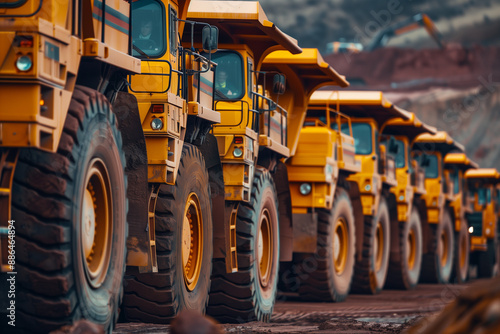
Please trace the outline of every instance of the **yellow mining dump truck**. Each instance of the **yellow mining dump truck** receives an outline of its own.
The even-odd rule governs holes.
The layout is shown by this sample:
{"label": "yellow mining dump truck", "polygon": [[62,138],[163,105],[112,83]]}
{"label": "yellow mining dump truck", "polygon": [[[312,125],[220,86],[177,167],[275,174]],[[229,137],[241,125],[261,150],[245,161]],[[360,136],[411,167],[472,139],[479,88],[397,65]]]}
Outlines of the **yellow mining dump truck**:
{"label": "yellow mining dump truck", "polygon": [[[138,106],[127,118],[119,119],[129,127],[123,137],[128,159],[127,174],[129,181],[128,195],[130,207],[129,220],[140,221],[142,229],[149,232],[146,244],[141,240],[130,240],[135,252],[130,252],[125,281],[125,292],[123,304],[123,317],[130,321],[167,322],[181,310],[190,309],[204,312],[208,301],[213,249],[220,245],[215,243],[214,230],[224,231],[224,223],[211,218],[213,211],[224,211],[224,189],[220,169],[215,138],[209,134],[212,124],[220,122],[220,113],[213,111],[213,92],[215,65],[210,60],[211,53],[216,51],[217,30],[208,25],[185,20],[190,1],[147,0],[132,2],[132,54],[141,60],[141,74],[130,77],[127,93],[121,93],[115,107],[123,108],[137,101]],[[204,55],[181,46],[179,38],[184,29],[191,31],[194,26],[200,26],[202,33],[198,42],[203,44]],[[197,36],[190,34],[191,45]]]}
{"label": "yellow mining dump truck", "polygon": [[[269,321],[273,309],[277,288],[279,260],[291,256],[290,236],[292,227],[286,213],[290,210],[286,171],[279,159],[289,157],[303,120],[308,97],[314,88],[322,84],[339,84],[346,87],[347,82],[322,60],[317,50],[308,50],[304,54],[292,55],[301,52],[295,41],[275,27],[267,18],[257,2],[220,2],[205,1],[191,3],[188,17],[218,26],[220,33],[219,40],[221,49],[211,57],[217,64],[215,90],[215,110],[221,111],[221,124],[213,127],[223,168],[226,208],[226,222],[232,237],[225,263],[223,257],[215,258],[209,303],[207,313],[222,321],[241,322],[255,319]],[[314,77],[301,81],[300,74],[309,70]],[[287,51],[270,53],[281,48]]]}
{"label": "yellow mining dump truck", "polygon": [[[214,254],[212,280],[207,313],[225,322],[243,322],[255,320],[269,320],[274,306],[278,267],[279,249],[278,200],[271,172],[274,160],[290,155],[286,143],[286,112],[268,97],[269,91],[257,88],[257,79],[263,59],[270,51],[284,49],[296,54],[302,52],[296,41],[282,32],[268,20],[258,2],[201,1],[191,3],[187,18],[215,25],[219,30],[220,50],[212,55],[212,60],[217,63],[215,86],[215,110],[221,113],[221,123],[213,127],[213,133],[217,141],[218,151],[212,153],[220,157],[225,193],[225,211],[218,211],[216,219],[224,223],[223,228],[215,229],[215,233],[227,233],[229,242],[223,248],[221,243]],[[261,116],[266,111],[272,112],[282,120],[277,129],[273,127],[273,135],[262,133],[260,128]],[[285,88],[280,81],[275,87],[280,91]],[[278,139],[274,135],[274,131],[279,133]]]}
{"label": "yellow mining dump truck", "polygon": [[8,299],[2,288],[2,302],[9,305],[8,315],[16,329],[44,333],[80,318],[86,318],[111,330],[118,316],[118,310],[122,297],[122,280],[125,267],[127,238],[147,239],[144,225],[127,224],[127,182],[124,170],[126,160],[116,114],[112,107],[118,92],[125,86],[127,74],[140,73],[140,61],[131,56],[130,41],[130,4],[125,1],[1,1],[0,6],[0,203],[1,282],[6,282],[7,274],[15,281]]}
{"label": "yellow mining dump truck", "polygon": [[[210,216],[208,177],[201,158],[194,148],[183,150],[183,141],[190,129],[190,115],[204,114],[203,121],[218,122],[218,113],[211,111],[211,94],[190,96],[195,89],[195,79],[202,75],[213,85],[213,65],[205,58],[186,53],[178,47],[178,33],[184,28],[178,19],[186,19],[188,1],[105,1],[63,2],[29,1],[4,1],[0,6],[0,64],[0,128],[0,178],[2,272],[15,271],[19,274],[15,302],[18,325],[29,331],[46,332],[84,317],[102,326],[109,332],[117,319],[122,297],[122,281],[126,264],[133,274],[160,271],[143,290],[169,290],[169,294],[158,295],[172,305],[169,315],[186,306],[184,291],[201,276],[207,290],[211,267],[210,248],[202,248],[196,239],[183,248],[175,246],[177,240],[189,240],[189,236],[205,227],[200,215]],[[198,176],[195,186],[183,179],[185,184],[174,183],[181,172]],[[203,263],[187,259],[193,250],[209,258]],[[203,44],[210,50],[215,32],[209,27]],[[201,291],[199,305],[205,304],[209,293]],[[155,219],[162,236],[155,240]],[[198,143],[203,138],[191,136],[188,142]],[[12,257],[15,228],[15,264]],[[138,97],[139,102],[127,91],[128,87]],[[182,159],[182,154],[191,157],[190,163]],[[171,197],[183,202],[173,204]],[[142,71],[149,74],[134,77]],[[208,241],[211,230],[205,230]],[[165,182],[175,188],[165,188]]]}
{"label": "yellow mining dump truck", "polygon": [[467,220],[469,224],[471,260],[471,264],[477,266],[477,277],[490,277],[497,276],[500,271],[500,234],[498,220],[499,204],[500,206],[499,195],[500,174],[495,168],[481,168],[477,169],[468,170],[465,175],[469,188],[470,195],[473,195],[472,202],[472,212],[466,214]]}
{"label": "yellow mining dump truck", "polygon": [[424,171],[412,157],[411,148],[416,137],[423,133],[436,133],[436,129],[420,121],[412,112],[411,117],[406,120],[398,118],[387,121],[382,131],[384,144],[387,148],[391,143],[390,136],[394,137],[393,144],[398,146],[395,158],[395,162],[397,185],[389,189],[396,200],[397,219],[391,219],[391,239],[389,265],[386,286],[390,288],[408,289],[415,288],[418,283],[421,269],[423,241],[422,232],[422,225],[426,221],[426,212],[421,208],[425,207],[421,195],[425,194],[425,178]]}
{"label": "yellow mining dump truck", "polygon": [[464,151],[463,146],[455,141],[445,131],[440,131],[434,134],[423,134],[417,137],[412,149],[415,157],[425,169],[425,183],[426,193],[421,197],[425,201],[426,221],[422,226],[424,241],[421,276],[420,280],[424,282],[431,282],[446,283],[450,281],[454,259],[454,212],[450,205],[454,198],[452,192],[448,190],[453,188],[451,182],[446,177],[444,166],[445,155],[454,151]]}
{"label": "yellow mining dump truck", "polygon": [[451,280],[461,283],[467,281],[469,272],[469,264],[470,242],[468,227],[468,223],[466,219],[466,214],[471,212],[471,206],[467,205],[468,191],[466,180],[464,176],[467,170],[478,168],[478,165],[467,157],[464,153],[448,153],[444,159],[444,166],[447,189],[448,196],[450,200],[450,207],[452,211],[452,217],[454,225],[455,236],[454,251],[454,259]]}
{"label": "yellow mining dump truck", "polygon": [[[350,130],[350,118],[339,112],[337,99],[330,99],[333,93],[329,92],[325,99],[314,99],[319,90],[310,98],[304,126],[301,130],[295,154],[287,162],[288,175],[292,202],[294,236],[293,249],[294,253],[292,266],[289,273],[284,273],[284,282],[291,291],[297,290],[301,298],[324,301],[343,301],[349,292],[354,270],[355,238],[354,213],[348,191],[349,187],[348,176],[361,170],[361,166],[355,160],[354,139]],[[347,134],[339,131],[344,124]]]}
{"label": "yellow mining dump truck", "polygon": [[[267,56],[264,60],[261,70],[267,73],[267,86],[272,85],[272,73],[281,73],[286,76],[287,89],[283,95],[271,97],[285,109],[289,111],[289,116],[287,120],[287,146],[290,152],[289,156],[293,158],[296,154],[300,136],[306,116],[309,99],[312,93],[322,86],[329,85],[348,86],[348,82],[324,61],[317,49],[304,49],[300,55],[293,55],[285,51],[276,51]],[[302,252],[305,247],[314,248],[316,243],[308,244],[311,233],[310,227],[305,220],[292,220],[291,188],[297,191],[297,184],[289,179],[287,167],[282,161],[277,163],[276,170],[273,175],[279,200],[280,242],[280,275],[278,284],[289,287],[297,283],[293,273],[293,254]],[[263,132],[278,134],[273,128],[273,123],[278,124],[275,114],[266,112],[261,125]]]}
{"label": "yellow mining dump truck", "polygon": [[338,98],[339,102],[340,110],[351,118],[355,147],[356,159],[361,165],[361,172],[350,175],[347,180],[353,182],[350,191],[350,196],[353,203],[356,228],[356,255],[355,268],[352,286],[352,291],[366,293],[377,293],[384,287],[386,280],[389,263],[389,254],[391,242],[391,221],[397,220],[397,212],[396,197],[390,190],[397,185],[396,170],[396,156],[399,151],[399,146],[393,137],[389,137],[386,141],[382,142],[380,136],[388,121],[395,118],[407,121],[413,118],[412,114],[399,108],[386,99],[381,92],[363,92],[352,91],[348,92],[340,92],[337,98],[334,94],[330,99],[331,103]]}

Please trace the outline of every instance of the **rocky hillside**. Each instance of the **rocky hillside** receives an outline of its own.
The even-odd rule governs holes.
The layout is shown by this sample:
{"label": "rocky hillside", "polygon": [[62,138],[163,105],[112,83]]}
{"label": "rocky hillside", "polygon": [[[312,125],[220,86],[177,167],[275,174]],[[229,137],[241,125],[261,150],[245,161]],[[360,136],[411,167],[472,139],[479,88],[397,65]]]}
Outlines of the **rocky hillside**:
{"label": "rocky hillside", "polygon": [[[478,43],[485,45],[500,45],[500,37],[498,33],[500,25],[500,0],[443,0],[439,1],[413,0],[259,0],[271,21],[275,22],[282,30],[298,39],[301,46],[308,47],[316,47],[323,52],[328,42],[344,39],[348,41],[359,41],[366,45],[380,28],[412,16],[418,13],[426,13],[435,21],[445,40],[456,42],[467,45]],[[415,47],[425,47],[433,44],[423,31],[416,31],[396,39],[392,44]],[[471,34],[471,29],[476,32]]]}

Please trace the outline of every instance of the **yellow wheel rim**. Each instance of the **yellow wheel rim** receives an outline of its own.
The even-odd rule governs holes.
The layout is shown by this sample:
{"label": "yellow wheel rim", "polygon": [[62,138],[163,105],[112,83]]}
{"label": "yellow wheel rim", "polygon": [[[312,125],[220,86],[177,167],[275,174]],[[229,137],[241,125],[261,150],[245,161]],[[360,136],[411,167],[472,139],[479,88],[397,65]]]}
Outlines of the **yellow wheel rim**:
{"label": "yellow wheel rim", "polygon": [[109,177],[106,167],[101,159],[95,159],[91,161],[83,197],[81,216],[81,243],[85,259],[84,264],[88,279],[91,285],[96,288],[100,286],[105,279],[110,261],[111,255],[111,247],[113,232],[111,189]]}
{"label": "yellow wheel rim", "polygon": [[333,253],[334,265],[336,273],[340,275],[344,270],[346,266],[347,261],[348,245],[348,231],[346,222],[343,218],[339,218],[336,222],[334,226],[333,235]]}
{"label": "yellow wheel rim", "polygon": [[380,222],[378,222],[376,228],[375,238],[374,243],[375,265],[375,271],[378,272],[382,266],[383,259],[384,237],[384,233],[382,225]]}
{"label": "yellow wheel rim", "polygon": [[460,238],[460,242],[459,259],[460,268],[464,268],[466,266],[467,250],[467,239],[463,234]]}
{"label": "yellow wheel rim", "polygon": [[407,248],[408,252],[407,257],[407,261],[409,269],[411,270],[413,269],[415,265],[416,255],[416,243],[415,232],[414,230],[410,230],[408,235],[407,242]]}
{"label": "yellow wheel rim", "polygon": [[257,248],[257,253],[259,264],[259,279],[260,283],[264,288],[268,285],[270,277],[272,264],[273,250],[272,239],[271,219],[269,211],[265,208],[262,212],[260,222],[260,228],[258,233]]}
{"label": "yellow wheel rim", "polygon": [[443,266],[443,267],[447,264],[448,260],[448,255],[449,257],[448,251],[449,237],[445,230],[443,230],[440,235],[439,250],[440,258],[441,262],[441,266]]}
{"label": "yellow wheel rim", "polygon": [[202,263],[203,249],[203,221],[199,199],[195,193],[190,193],[186,202],[184,213],[182,232],[182,239],[181,243],[182,247],[182,252],[183,274],[186,287],[190,291],[194,290],[198,282]]}

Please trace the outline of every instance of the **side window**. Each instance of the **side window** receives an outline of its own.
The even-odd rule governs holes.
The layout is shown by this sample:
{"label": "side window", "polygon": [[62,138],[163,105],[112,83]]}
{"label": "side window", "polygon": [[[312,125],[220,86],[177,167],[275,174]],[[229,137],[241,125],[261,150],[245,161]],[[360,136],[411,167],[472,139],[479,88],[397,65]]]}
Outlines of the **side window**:
{"label": "side window", "polygon": [[172,8],[170,8],[169,13],[169,39],[170,53],[175,56],[177,53],[177,48],[178,24],[176,18],[177,20],[177,12]]}
{"label": "side window", "polygon": [[480,188],[477,190],[478,200],[478,204],[481,205],[486,204],[486,190],[484,188]]}
{"label": "side window", "polygon": [[486,191],[486,198],[487,204],[490,204],[491,202],[491,190],[489,187]]}
{"label": "side window", "polygon": [[245,76],[243,59],[239,53],[230,51],[218,51],[212,55],[212,61],[218,64],[216,68],[215,79],[215,100],[233,100],[242,98],[245,93]]}
{"label": "side window", "polygon": [[364,123],[353,123],[352,126],[353,135],[355,142],[355,154],[367,155],[372,153],[372,129],[370,124]]}
{"label": "side window", "polygon": [[428,159],[428,166],[425,167],[425,177],[428,178],[435,178],[439,177],[439,171],[438,160],[437,156],[433,155],[425,155]]}
{"label": "side window", "polygon": [[452,175],[453,179],[454,189],[454,194],[458,194],[460,191],[460,186],[459,171],[456,169]]}
{"label": "side window", "polygon": [[133,46],[132,55],[138,57],[149,58],[147,57],[156,58],[161,57],[166,51],[165,35],[166,27],[165,11],[163,5],[159,2],[155,0],[144,0],[142,1],[136,1],[131,3],[132,11],[132,42]]}

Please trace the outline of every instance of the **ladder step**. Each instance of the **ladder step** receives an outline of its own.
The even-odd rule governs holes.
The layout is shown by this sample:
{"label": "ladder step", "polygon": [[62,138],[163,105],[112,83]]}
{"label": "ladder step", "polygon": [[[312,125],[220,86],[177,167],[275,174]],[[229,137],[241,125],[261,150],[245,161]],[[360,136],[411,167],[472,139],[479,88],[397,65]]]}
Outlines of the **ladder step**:
{"label": "ladder step", "polygon": [[10,194],[11,193],[9,188],[0,188],[0,196],[9,196]]}

